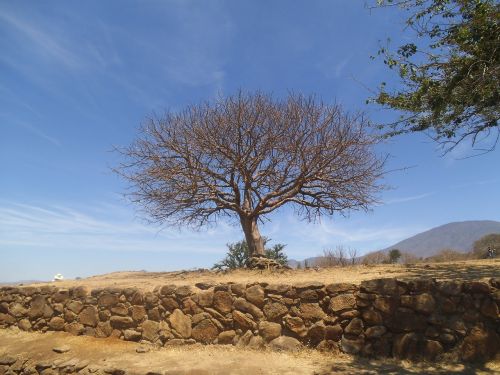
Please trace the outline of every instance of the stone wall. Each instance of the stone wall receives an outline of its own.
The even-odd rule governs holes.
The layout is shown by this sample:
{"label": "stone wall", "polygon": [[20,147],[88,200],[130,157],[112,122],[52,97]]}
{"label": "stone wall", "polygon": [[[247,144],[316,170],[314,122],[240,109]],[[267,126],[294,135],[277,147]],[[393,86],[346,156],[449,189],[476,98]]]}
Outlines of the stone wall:
{"label": "stone wall", "polygon": [[359,285],[342,283],[326,285],[314,282],[291,285],[257,283],[245,285],[233,283],[216,285],[201,282],[194,287],[169,285],[159,286],[149,293],[132,288],[108,288],[89,291],[82,287],[63,289],[52,286],[34,287],[0,287],[0,327],[14,326],[27,331],[66,331],[76,335],[88,335],[98,337],[118,337],[125,340],[150,342],[159,345],[181,345],[199,342],[206,344],[227,344],[257,348],[268,346],[276,349],[295,350],[307,346],[326,351],[343,352],[368,356],[391,356],[402,358],[434,360],[444,353],[456,353],[464,361],[486,360],[498,353],[500,346],[500,321],[499,316],[500,294],[500,279],[492,279],[488,282],[460,282],[425,279],[405,282],[394,279],[377,279],[363,282]]}

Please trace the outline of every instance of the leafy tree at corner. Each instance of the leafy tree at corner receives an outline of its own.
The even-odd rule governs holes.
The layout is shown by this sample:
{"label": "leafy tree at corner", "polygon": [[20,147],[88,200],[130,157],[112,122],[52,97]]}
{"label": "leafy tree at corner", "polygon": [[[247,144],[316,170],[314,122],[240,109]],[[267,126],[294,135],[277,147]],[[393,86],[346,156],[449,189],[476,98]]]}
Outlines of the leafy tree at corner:
{"label": "leafy tree at corner", "polygon": [[393,249],[389,251],[389,259],[390,263],[394,263],[393,264],[398,262],[402,255],[399,249]]}
{"label": "leafy tree at corner", "polygon": [[482,259],[487,257],[488,253],[488,249],[492,249],[497,256],[500,252],[500,234],[489,234],[484,236],[478,240],[474,242],[473,247],[473,253],[476,258]]}
{"label": "leafy tree at corner", "polygon": [[486,137],[487,147],[484,151],[490,151],[495,147],[500,134],[499,121],[500,114],[500,2],[493,0],[377,0],[378,5],[387,7],[398,6],[410,13],[405,24],[416,33],[412,42],[400,46],[395,53],[382,47],[377,54],[384,57],[384,64],[397,73],[402,82],[401,89],[389,89],[383,82],[374,101],[379,104],[403,112],[400,120],[388,125],[388,136],[413,132],[426,131],[448,151],[467,138],[475,146]]}

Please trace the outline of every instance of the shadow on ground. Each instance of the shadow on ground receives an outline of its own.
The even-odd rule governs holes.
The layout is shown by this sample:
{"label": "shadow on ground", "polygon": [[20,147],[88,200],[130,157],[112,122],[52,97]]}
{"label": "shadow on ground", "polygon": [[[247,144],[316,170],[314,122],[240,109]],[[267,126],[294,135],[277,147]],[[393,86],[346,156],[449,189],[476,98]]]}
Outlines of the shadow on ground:
{"label": "shadow on ground", "polygon": [[[482,279],[494,277],[500,277],[500,263],[491,261],[493,262],[487,265],[471,265],[466,263],[440,264],[424,264],[406,265],[406,272],[408,272],[408,276],[404,276],[398,275],[397,278],[404,281],[415,279],[415,276],[433,278],[440,280],[460,280],[465,281]],[[401,269],[396,269],[393,271],[389,269],[385,271],[387,274],[396,273],[400,273]]]}
{"label": "shadow on ground", "polygon": [[314,373],[317,375],[331,375],[335,374],[344,375],[367,375],[386,374],[393,375],[440,374],[472,375],[477,374],[498,374],[500,370],[500,362],[490,362],[486,364],[458,364],[436,363],[414,363],[407,361],[397,361],[389,359],[385,360],[371,360],[364,358],[353,358],[352,361],[333,364],[328,368],[323,371]]}

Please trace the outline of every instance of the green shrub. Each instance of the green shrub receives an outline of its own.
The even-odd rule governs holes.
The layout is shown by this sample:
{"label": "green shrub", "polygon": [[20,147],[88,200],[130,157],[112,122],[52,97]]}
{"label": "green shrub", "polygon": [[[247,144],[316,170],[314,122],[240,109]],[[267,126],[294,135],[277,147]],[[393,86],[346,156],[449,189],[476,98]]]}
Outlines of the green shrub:
{"label": "green shrub", "polygon": [[[231,270],[246,267],[250,257],[250,253],[246,241],[243,240],[235,243],[227,244],[228,250],[225,258],[213,266],[212,269],[222,270],[229,269]],[[282,265],[287,265],[288,259],[284,252],[285,244],[277,244],[272,247],[265,249],[265,255],[267,258],[275,260]],[[264,238],[264,245],[266,246],[269,241],[268,239]]]}

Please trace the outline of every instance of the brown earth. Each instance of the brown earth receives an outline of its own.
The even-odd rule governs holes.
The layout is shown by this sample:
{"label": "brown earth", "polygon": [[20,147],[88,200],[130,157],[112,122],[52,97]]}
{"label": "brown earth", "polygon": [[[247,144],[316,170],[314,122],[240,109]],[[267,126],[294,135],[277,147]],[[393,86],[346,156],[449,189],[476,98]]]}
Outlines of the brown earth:
{"label": "brown earth", "polygon": [[142,271],[118,272],[95,276],[78,280],[67,280],[54,283],[32,284],[36,286],[52,284],[62,287],[85,286],[91,289],[111,286],[120,287],[135,287],[145,290],[152,290],[155,286],[168,284],[185,285],[194,285],[201,282],[210,283],[226,283],[230,282],[245,283],[260,282],[293,284],[303,282],[339,283],[343,282],[358,283],[365,280],[388,277],[393,277],[403,280],[413,279],[419,277],[431,277],[440,280],[486,280],[492,277],[500,277],[500,258],[491,260],[474,260],[426,264],[422,263],[411,265],[372,265],[368,266],[360,265],[339,268],[339,267],[321,269],[264,271],[250,270],[239,270],[227,272],[217,272],[209,270],[162,272],[146,272]]}
{"label": "brown earth", "polygon": [[[0,357],[7,355],[27,357],[35,361],[52,362],[56,360],[69,360],[73,358],[90,361],[89,367],[106,369],[113,368],[123,369],[129,373],[144,374],[151,372],[184,375],[202,375],[217,374],[221,375],[238,374],[314,374],[318,375],[337,374],[399,374],[403,375],[416,374],[498,374],[500,370],[500,361],[493,361],[483,365],[473,366],[446,364],[414,364],[405,361],[360,359],[352,356],[326,354],[316,351],[304,350],[298,353],[286,353],[238,348],[231,346],[207,346],[197,345],[167,348],[152,348],[148,353],[137,353],[136,349],[142,345],[110,338],[103,339],[81,336],[73,336],[64,332],[26,333],[14,328],[0,330]],[[58,354],[51,349],[62,345],[68,345],[71,349],[68,353]]]}

